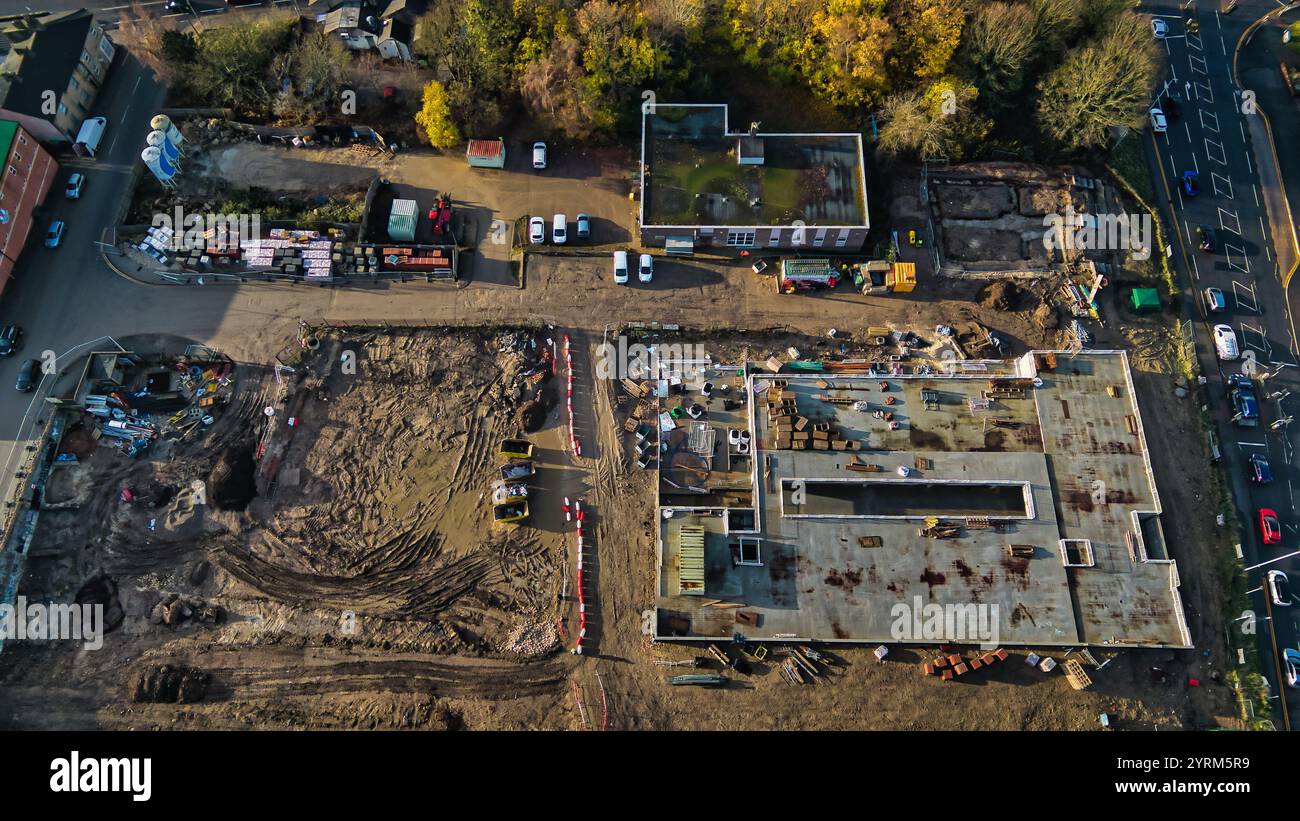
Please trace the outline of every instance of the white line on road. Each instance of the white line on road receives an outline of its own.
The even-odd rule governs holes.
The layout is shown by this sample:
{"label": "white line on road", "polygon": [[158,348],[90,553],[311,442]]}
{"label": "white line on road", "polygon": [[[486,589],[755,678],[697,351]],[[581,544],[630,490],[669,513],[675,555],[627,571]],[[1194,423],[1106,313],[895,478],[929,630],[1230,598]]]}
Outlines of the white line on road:
{"label": "white line on road", "polygon": [[[1239,219],[1236,213],[1228,210],[1220,206],[1218,210],[1220,225],[1221,229],[1234,233],[1241,237],[1241,228]],[[1230,227],[1229,220],[1236,227]]]}
{"label": "white line on road", "polygon": [[1212,181],[1216,195],[1223,196],[1229,199],[1234,199],[1233,192],[1233,188],[1230,179],[1211,171]]}

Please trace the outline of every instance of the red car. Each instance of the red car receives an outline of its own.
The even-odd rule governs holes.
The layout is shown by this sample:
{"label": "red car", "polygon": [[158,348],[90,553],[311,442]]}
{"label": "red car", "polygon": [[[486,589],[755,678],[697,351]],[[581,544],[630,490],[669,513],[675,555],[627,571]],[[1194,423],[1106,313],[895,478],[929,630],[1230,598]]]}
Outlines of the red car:
{"label": "red car", "polygon": [[1271,545],[1280,543],[1282,539],[1282,531],[1276,511],[1269,508],[1261,508],[1258,512],[1260,530],[1264,544]]}

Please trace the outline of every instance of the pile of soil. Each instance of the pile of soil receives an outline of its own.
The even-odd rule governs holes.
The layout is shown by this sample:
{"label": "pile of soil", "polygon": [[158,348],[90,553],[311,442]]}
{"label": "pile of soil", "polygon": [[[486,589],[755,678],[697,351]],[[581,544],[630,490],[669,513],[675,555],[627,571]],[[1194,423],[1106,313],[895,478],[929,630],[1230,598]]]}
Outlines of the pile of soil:
{"label": "pile of soil", "polygon": [[553,391],[547,390],[539,390],[533,399],[526,402],[520,406],[517,412],[517,424],[525,433],[535,433],[544,427],[547,416],[555,404],[555,395]]}
{"label": "pile of soil", "polygon": [[1020,290],[1015,283],[1009,280],[997,280],[982,288],[977,296],[978,302],[985,307],[1000,311],[1013,311],[1017,309],[1021,296]]}
{"label": "pile of soil", "polygon": [[255,478],[256,468],[252,448],[249,444],[244,443],[230,446],[224,451],[209,475],[207,483],[215,507],[220,510],[243,511],[257,494]]}
{"label": "pile of soil", "polygon": [[148,667],[140,672],[133,685],[133,698],[136,703],[196,703],[202,701],[211,682],[211,675],[197,668],[187,667],[175,667],[169,664]]}
{"label": "pile of soil", "polygon": [[117,628],[123,621],[125,614],[118,597],[118,588],[116,582],[101,571],[85,582],[76,594],[75,603],[79,605],[99,605],[103,607],[103,631],[107,633]]}

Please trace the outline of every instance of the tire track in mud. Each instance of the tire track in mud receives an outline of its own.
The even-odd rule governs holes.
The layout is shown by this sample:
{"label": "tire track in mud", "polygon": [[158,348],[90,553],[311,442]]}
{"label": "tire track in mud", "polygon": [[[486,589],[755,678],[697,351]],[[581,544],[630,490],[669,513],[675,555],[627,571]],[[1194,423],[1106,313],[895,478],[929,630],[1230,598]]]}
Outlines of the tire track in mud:
{"label": "tire track in mud", "polygon": [[[290,569],[263,559],[244,546],[231,543],[222,546],[212,559],[234,577],[273,598],[300,605],[354,610],[361,613],[390,618],[429,619],[443,612],[457,600],[485,582],[498,568],[494,556],[477,554],[455,559],[421,570],[407,562],[350,576],[316,574]],[[432,535],[418,544],[426,544]]]}
{"label": "tire track in mud", "polygon": [[[484,413],[477,411],[469,417],[466,433],[466,440],[459,455],[457,467],[444,495],[443,505],[449,504],[453,493],[467,491],[476,477],[480,476],[491,455],[492,430],[484,430]],[[480,391],[475,405],[480,408],[491,385],[491,382]]]}
{"label": "tire track in mud", "polygon": [[[339,660],[340,651],[318,650],[302,651],[279,647],[254,646],[250,647],[228,647],[180,658],[169,656],[166,663],[199,668],[213,677],[205,702],[237,701],[383,692],[404,694],[413,693],[497,700],[558,693],[564,688],[571,665],[563,654],[536,661],[519,662],[503,659],[406,658],[374,660],[351,657]],[[157,659],[145,659],[135,669],[157,665]]]}

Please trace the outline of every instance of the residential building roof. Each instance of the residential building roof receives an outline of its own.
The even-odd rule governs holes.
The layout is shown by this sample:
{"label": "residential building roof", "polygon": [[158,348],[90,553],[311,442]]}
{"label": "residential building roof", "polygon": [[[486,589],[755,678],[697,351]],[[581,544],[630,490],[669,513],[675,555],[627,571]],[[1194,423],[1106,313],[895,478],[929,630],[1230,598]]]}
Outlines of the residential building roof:
{"label": "residential building roof", "polygon": [[74,11],[45,14],[24,15],[0,19],[0,106],[16,112],[37,116],[47,116],[42,110],[43,94],[48,89],[60,94],[65,90],[78,63],[93,22],[91,13],[83,8]]}

